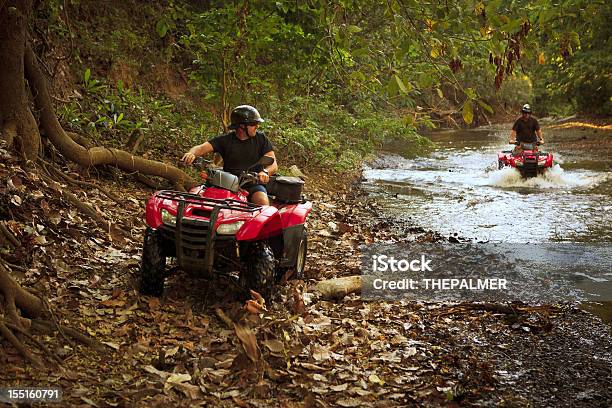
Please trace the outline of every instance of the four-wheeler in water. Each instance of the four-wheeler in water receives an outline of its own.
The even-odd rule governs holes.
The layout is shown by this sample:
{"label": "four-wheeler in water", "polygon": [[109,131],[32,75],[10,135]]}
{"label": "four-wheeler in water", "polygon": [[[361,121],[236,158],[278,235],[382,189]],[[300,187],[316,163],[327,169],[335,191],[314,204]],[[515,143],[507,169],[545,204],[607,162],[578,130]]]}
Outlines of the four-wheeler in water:
{"label": "four-wheeler in water", "polygon": [[498,153],[498,168],[511,167],[516,168],[524,178],[538,177],[537,176],[553,166],[553,154],[539,151],[538,147],[541,143],[530,143],[519,142],[515,143],[518,147],[515,151],[509,150]]}
{"label": "four-wheeler in water", "polygon": [[272,205],[262,206],[248,202],[247,193],[242,187],[249,183],[257,182],[257,173],[251,170],[272,164],[274,159],[264,156],[257,164],[239,176],[219,169],[206,168],[202,175],[206,184],[191,189],[188,193],[168,190],[158,191],[148,200],[146,208],[146,227],[140,273],[140,292],[147,295],[162,296],[165,278],[173,271],[166,271],[166,258],[171,257],[176,258],[176,266],[173,270],[180,269],[191,275],[211,278],[218,274],[229,274],[238,272],[239,284],[247,293],[250,288],[267,297],[271,296],[274,284],[293,269],[293,276],[301,277],[304,270],[307,248],[307,233],[305,222],[313,204],[302,197],[303,180],[291,177],[272,177],[267,186]]}

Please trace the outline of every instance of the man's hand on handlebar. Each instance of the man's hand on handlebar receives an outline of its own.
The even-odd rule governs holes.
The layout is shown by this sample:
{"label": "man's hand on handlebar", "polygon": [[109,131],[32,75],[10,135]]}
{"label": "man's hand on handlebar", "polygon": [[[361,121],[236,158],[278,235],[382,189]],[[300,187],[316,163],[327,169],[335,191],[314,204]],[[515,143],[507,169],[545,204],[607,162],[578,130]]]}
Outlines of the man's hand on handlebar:
{"label": "man's hand on handlebar", "polygon": [[192,164],[195,159],[196,159],[196,155],[192,153],[188,152],[189,153],[185,153],[181,160],[186,164],[188,165]]}
{"label": "man's hand on handlebar", "polygon": [[258,181],[262,184],[267,184],[269,180],[269,175],[267,172],[263,171],[262,171],[258,173],[257,178],[258,176]]}

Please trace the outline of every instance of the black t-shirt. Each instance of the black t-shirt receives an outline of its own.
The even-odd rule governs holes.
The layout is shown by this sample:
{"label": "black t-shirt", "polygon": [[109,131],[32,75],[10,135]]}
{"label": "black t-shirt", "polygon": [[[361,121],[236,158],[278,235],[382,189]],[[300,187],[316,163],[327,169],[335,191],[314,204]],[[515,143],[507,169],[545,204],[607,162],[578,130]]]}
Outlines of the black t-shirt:
{"label": "black t-shirt", "polygon": [[234,130],[230,132],[213,138],[209,140],[215,152],[220,154],[223,159],[223,169],[237,175],[253,166],[263,156],[267,153],[274,150],[271,142],[262,132],[258,131],[254,137],[243,140],[238,139]]}
{"label": "black t-shirt", "polygon": [[519,118],[514,124],[512,130],[516,131],[517,136],[516,138],[517,142],[523,142],[530,143],[537,142],[537,138],[536,131],[540,129],[538,121],[534,118],[530,116],[526,120]]}

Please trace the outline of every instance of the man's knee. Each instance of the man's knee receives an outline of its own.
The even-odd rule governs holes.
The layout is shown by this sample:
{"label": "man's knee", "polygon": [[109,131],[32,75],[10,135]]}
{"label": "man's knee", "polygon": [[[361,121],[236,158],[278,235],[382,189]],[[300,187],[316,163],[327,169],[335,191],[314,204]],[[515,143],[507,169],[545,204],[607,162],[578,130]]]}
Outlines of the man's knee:
{"label": "man's knee", "polygon": [[266,192],[259,191],[254,193],[250,195],[250,201],[256,204],[263,205],[269,205],[269,200]]}

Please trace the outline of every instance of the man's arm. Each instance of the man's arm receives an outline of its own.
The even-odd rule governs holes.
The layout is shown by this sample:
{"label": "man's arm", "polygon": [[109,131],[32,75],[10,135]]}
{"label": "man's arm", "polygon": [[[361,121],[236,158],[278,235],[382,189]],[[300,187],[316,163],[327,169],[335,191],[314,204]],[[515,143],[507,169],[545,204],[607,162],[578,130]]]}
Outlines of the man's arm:
{"label": "man's arm", "polygon": [[539,128],[536,130],[536,134],[540,143],[543,144],[544,144],[544,141],[541,128]]}
{"label": "man's arm", "polygon": [[191,164],[196,158],[212,152],[215,150],[209,141],[204,143],[193,147],[186,153],[185,153],[181,160],[187,164]]}
{"label": "man's arm", "polygon": [[[270,157],[274,159],[274,162],[270,165],[264,168],[258,175],[259,181],[264,184],[266,184],[269,180],[269,176],[275,174],[278,168],[278,167],[274,152],[275,151],[270,151],[267,153],[263,155],[266,156]],[[265,170],[267,171],[262,171]]]}
{"label": "man's arm", "polygon": [[509,144],[514,144],[516,142],[516,138],[517,134],[516,130],[512,129],[511,132],[510,138],[509,140]]}

